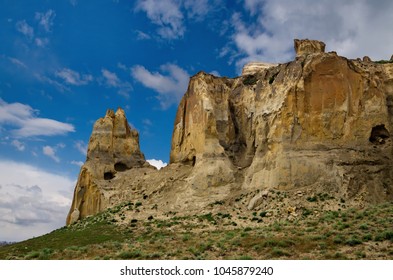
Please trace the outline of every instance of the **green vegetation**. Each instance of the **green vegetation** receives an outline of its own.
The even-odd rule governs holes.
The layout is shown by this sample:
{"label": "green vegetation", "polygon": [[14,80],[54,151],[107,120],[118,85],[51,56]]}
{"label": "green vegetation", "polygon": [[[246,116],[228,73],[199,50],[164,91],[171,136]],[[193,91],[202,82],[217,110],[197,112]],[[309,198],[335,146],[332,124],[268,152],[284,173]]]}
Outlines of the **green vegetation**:
{"label": "green vegetation", "polygon": [[[180,216],[176,213],[168,214],[168,219],[129,218],[120,224],[114,221],[120,216],[127,217],[124,212],[135,205],[127,203],[110,209],[98,215],[87,218],[71,226],[61,228],[45,235],[21,242],[0,247],[0,259],[22,259],[31,260],[54,259],[99,259],[103,260],[116,259],[237,259],[241,260],[256,259],[393,259],[393,253],[393,231],[391,227],[393,223],[393,204],[389,203],[371,207],[362,210],[350,209],[339,211],[326,211],[314,216],[314,209],[303,209],[295,220],[277,220],[266,216],[266,212],[249,212],[235,217],[228,213],[207,213],[191,216]],[[251,218],[263,218],[263,223],[252,223]]]}

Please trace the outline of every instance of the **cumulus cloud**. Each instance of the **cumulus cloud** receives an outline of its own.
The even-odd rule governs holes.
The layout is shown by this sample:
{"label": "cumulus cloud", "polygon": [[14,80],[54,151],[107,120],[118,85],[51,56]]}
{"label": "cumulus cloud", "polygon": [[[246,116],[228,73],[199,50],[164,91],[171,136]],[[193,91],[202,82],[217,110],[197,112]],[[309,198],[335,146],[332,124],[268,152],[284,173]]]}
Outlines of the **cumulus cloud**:
{"label": "cumulus cloud", "polygon": [[53,10],[49,9],[46,13],[41,13],[37,12],[35,15],[35,19],[38,21],[39,25],[43,27],[43,29],[47,32],[51,32],[51,29],[53,25],[54,17],[55,19],[56,14]]}
{"label": "cumulus cloud", "polygon": [[65,83],[76,86],[86,85],[92,81],[93,81],[93,76],[88,74],[81,74],[75,71],[68,68],[64,68],[61,70],[56,72],[55,75],[60,78],[64,80]]}
{"label": "cumulus cloud", "polygon": [[63,135],[69,132],[74,132],[75,130],[74,126],[70,124],[57,121],[52,119],[42,118],[37,117],[38,111],[27,105],[20,103],[8,103],[0,98],[0,126],[12,126],[17,128],[10,131],[13,136],[21,138],[23,137],[44,136]]}
{"label": "cumulus cloud", "polygon": [[163,109],[167,109],[171,104],[177,104],[185,92],[187,88],[189,80],[190,75],[183,69],[176,65],[168,63],[161,66],[160,69],[163,74],[156,72],[152,72],[148,70],[143,66],[137,65],[131,68],[131,73],[134,79],[135,79],[141,83],[146,87],[152,89],[158,93],[157,97],[159,100]]}
{"label": "cumulus cloud", "polygon": [[149,160],[146,160],[149,164],[155,167],[159,170],[164,167],[167,166],[167,163],[166,163],[161,160],[151,159],[147,159]]}
{"label": "cumulus cloud", "polygon": [[59,163],[60,161],[59,157],[56,154],[56,149],[54,147],[48,146],[44,146],[42,150],[43,154],[49,157],[55,161],[55,162]]}
{"label": "cumulus cloud", "polygon": [[34,31],[33,27],[32,27],[24,20],[20,21],[19,20],[16,24],[16,30],[23,34],[30,39],[32,39],[34,36]]}
{"label": "cumulus cloud", "polygon": [[20,241],[29,238],[47,233],[55,229],[65,225],[65,219],[71,203],[72,197],[72,193],[75,182],[66,177],[51,173],[26,164],[23,164],[12,161],[0,161],[0,202],[0,240],[11,241]]}
{"label": "cumulus cloud", "polygon": [[[232,35],[232,43],[235,47],[235,51],[230,54],[240,69],[246,62],[253,60],[272,62],[284,62],[292,59],[294,55],[293,48],[293,38],[301,38],[317,39],[326,42],[328,50],[335,50],[341,55],[354,58],[368,55],[374,59],[388,59],[392,53],[393,37],[393,18],[391,14],[393,10],[393,1],[378,1],[366,0],[360,1],[350,0],[345,2],[338,0],[323,0],[319,1],[307,0],[292,1],[288,0],[245,0],[244,7],[247,16],[243,17],[238,13],[233,15],[232,22],[235,31]],[[251,18],[249,22],[244,18]]]}
{"label": "cumulus cloud", "polygon": [[15,139],[15,140],[12,141],[11,144],[13,146],[19,151],[23,151],[25,150],[25,146],[24,143],[20,142],[20,141]]}
{"label": "cumulus cloud", "polygon": [[130,83],[126,82],[120,80],[116,73],[110,71],[106,69],[102,69],[101,72],[102,76],[102,80],[103,80],[105,85],[110,88],[114,88],[118,89],[118,94],[123,96],[127,98],[129,97],[129,92],[132,91],[132,87]]}

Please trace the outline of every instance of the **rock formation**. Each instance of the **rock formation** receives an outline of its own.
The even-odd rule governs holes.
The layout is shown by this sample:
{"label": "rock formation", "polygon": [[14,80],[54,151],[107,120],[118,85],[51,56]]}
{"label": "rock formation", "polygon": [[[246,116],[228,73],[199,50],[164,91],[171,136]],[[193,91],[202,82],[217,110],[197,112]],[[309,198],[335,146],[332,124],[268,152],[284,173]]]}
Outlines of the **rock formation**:
{"label": "rock formation", "polygon": [[105,117],[96,121],[88,146],[86,163],[82,166],[74,193],[74,197],[70,211],[67,220],[67,224],[77,221],[81,217],[91,214],[97,213],[106,208],[107,203],[103,189],[108,182],[115,177],[117,173],[122,172],[135,167],[140,167],[148,165],[145,161],[143,153],[141,153],[139,145],[139,136],[137,131],[131,129],[126,118],[123,110],[119,108],[115,114],[113,110],[107,110]]}
{"label": "rock formation", "polygon": [[250,62],[245,65],[244,66],[242,70],[242,76],[255,74],[257,72],[273,67],[277,66],[278,64],[269,63],[263,62]]}
{"label": "rock formation", "polygon": [[325,43],[315,40],[310,40],[306,39],[302,40],[295,39],[294,42],[294,46],[297,58],[299,56],[306,56],[304,55],[323,53],[325,52]]}
{"label": "rock formation", "polygon": [[[115,130],[117,117],[109,114],[95,125],[89,147],[87,163],[82,167],[68,221],[69,224],[74,209],[78,209],[81,217],[96,213],[106,207],[122,201],[146,198],[149,204],[163,211],[198,211],[218,201],[223,201],[232,207],[246,211],[253,209],[292,209],[291,215],[302,209],[307,202],[305,197],[324,193],[333,199],[322,207],[336,208],[344,207],[342,202],[359,208],[366,203],[375,203],[393,200],[393,147],[391,139],[393,128],[393,63],[377,63],[370,61],[352,60],[338,56],[335,52],[324,53],[325,44],[319,41],[307,40],[295,40],[296,60],[287,63],[266,67],[248,67],[242,76],[232,79],[214,76],[201,72],[192,77],[187,90],[179,105],[174,125],[169,166],[159,171],[144,166],[143,156],[137,144],[137,134],[126,129]],[[268,194],[271,190],[289,193],[282,203],[272,200]],[[107,172],[116,177],[111,182],[104,177]],[[124,170],[119,176],[116,166],[119,162]],[[119,113],[122,117],[120,122],[124,123],[124,113]],[[110,146],[111,139],[118,144]],[[123,138],[118,135],[130,135]]]}

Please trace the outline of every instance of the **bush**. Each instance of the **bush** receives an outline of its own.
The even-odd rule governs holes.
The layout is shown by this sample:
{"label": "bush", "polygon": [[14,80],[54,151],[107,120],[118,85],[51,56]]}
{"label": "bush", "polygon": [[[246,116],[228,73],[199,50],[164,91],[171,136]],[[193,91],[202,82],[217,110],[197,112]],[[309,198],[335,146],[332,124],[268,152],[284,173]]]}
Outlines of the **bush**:
{"label": "bush", "polygon": [[346,241],[345,244],[351,246],[355,246],[363,243],[362,242],[361,240],[360,240],[356,237],[352,237]]}

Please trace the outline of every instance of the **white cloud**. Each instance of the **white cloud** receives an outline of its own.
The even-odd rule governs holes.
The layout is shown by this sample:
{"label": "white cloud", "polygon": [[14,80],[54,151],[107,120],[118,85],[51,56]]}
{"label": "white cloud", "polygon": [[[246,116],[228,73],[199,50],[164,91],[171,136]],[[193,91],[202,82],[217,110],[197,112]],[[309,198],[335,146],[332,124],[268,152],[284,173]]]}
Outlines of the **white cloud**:
{"label": "white cloud", "polygon": [[33,27],[32,27],[24,20],[20,21],[19,20],[16,24],[16,30],[23,34],[30,39],[32,39],[34,36],[34,31]]}
{"label": "white cloud", "polygon": [[64,226],[67,213],[71,204],[73,188],[76,182],[66,177],[51,173],[26,164],[23,164],[12,161],[6,161],[2,160],[0,163],[0,193],[0,240],[13,241],[19,241],[41,235],[49,232],[57,228]]}
{"label": "white cloud", "polygon": [[76,141],[75,141],[74,145],[75,147],[82,155],[86,156],[87,154],[88,145],[82,141],[80,140]]}
{"label": "white cloud", "polygon": [[110,88],[114,88],[118,89],[118,94],[123,96],[127,98],[129,97],[129,92],[132,91],[132,87],[130,83],[122,81],[118,78],[117,74],[106,69],[102,69],[101,72],[102,76],[102,80],[104,80],[105,85]]}
{"label": "white cloud", "polygon": [[56,154],[56,149],[50,146],[44,146],[42,150],[43,154],[49,157],[55,161],[55,162],[59,163],[60,161],[59,157]]}
{"label": "white cloud", "polygon": [[159,170],[164,167],[167,166],[167,163],[166,163],[161,160],[151,159],[147,159],[149,160],[146,160],[149,164],[155,167]]}
{"label": "white cloud", "polygon": [[218,71],[214,70],[209,73],[217,77],[221,77],[221,75]]}
{"label": "white cloud", "polygon": [[49,39],[47,38],[35,38],[35,40],[34,40],[36,45],[40,47],[44,47],[48,45],[49,43]]}
{"label": "white cloud", "polygon": [[52,29],[54,19],[56,15],[56,14],[53,10],[49,9],[46,13],[41,13],[37,12],[35,15],[35,19],[39,22],[39,25],[43,27],[46,32],[51,32],[51,27]]}
{"label": "white cloud", "polygon": [[93,76],[88,74],[81,74],[73,70],[67,68],[63,68],[62,70],[56,72],[55,75],[60,78],[64,80],[65,83],[76,86],[86,85],[90,82],[93,81]]}
{"label": "white cloud", "polygon": [[141,65],[137,65],[132,67],[131,71],[132,77],[144,85],[144,86],[154,90],[158,93],[157,97],[159,100],[163,109],[167,108],[173,104],[177,104],[185,92],[187,88],[189,80],[190,75],[183,69],[176,65],[168,63],[161,66],[160,68],[161,72],[165,73],[166,75],[156,72],[151,72]]}
{"label": "white cloud", "polygon": [[[223,6],[222,0],[197,0],[199,1],[191,0],[139,0],[135,6],[135,10],[145,12],[148,19],[158,27],[157,32],[161,38],[169,40],[182,38],[186,31],[187,20],[196,21],[201,21],[206,18],[208,14]],[[138,39],[150,39],[151,36],[137,30],[138,35]]]}
{"label": "white cloud", "polygon": [[200,20],[204,17],[209,13],[210,9],[213,5],[215,1],[210,0],[210,4],[208,0],[197,0],[199,1],[191,0],[184,0],[184,6],[187,12],[188,16],[188,17],[193,18]]}
{"label": "white cloud", "polygon": [[137,36],[137,40],[147,40],[151,39],[151,36],[150,35],[139,30],[134,31],[136,32]]}
{"label": "white cloud", "polygon": [[7,58],[12,62],[10,63],[12,63],[17,66],[23,68],[25,68],[26,70],[27,67],[23,62],[16,58],[10,57]]}
{"label": "white cloud", "polygon": [[0,128],[5,125],[9,126],[18,127],[10,131],[14,137],[21,137],[44,136],[62,135],[71,132],[76,131],[73,125],[67,123],[63,123],[52,119],[42,118],[37,117],[38,111],[33,109],[28,105],[20,103],[8,103],[0,98]]}
{"label": "white cloud", "polygon": [[292,1],[288,0],[245,0],[244,7],[247,14],[244,18],[252,18],[247,22],[243,20],[236,13],[232,20],[235,31],[231,38],[236,50],[236,63],[239,69],[247,62],[253,60],[271,62],[283,62],[292,60],[294,56],[293,47],[293,38],[305,38],[321,40],[325,42],[328,50],[335,50],[341,55],[352,58],[361,57],[367,55],[376,60],[381,59],[389,59],[392,53],[393,37],[393,19],[391,15],[393,11],[393,1],[377,1],[367,0],[357,1],[323,0],[319,1],[309,0]]}
{"label": "white cloud", "polygon": [[24,143],[20,142],[20,141],[15,139],[15,140],[12,141],[11,144],[13,146],[19,151],[23,151],[25,150],[25,146]]}
{"label": "white cloud", "polygon": [[155,24],[159,26],[157,31],[160,36],[165,39],[175,39],[183,37],[185,31],[185,27],[183,21],[183,15],[180,9],[180,5],[178,1],[172,0],[139,0],[136,5],[136,10],[145,12],[148,18]]}
{"label": "white cloud", "polygon": [[81,161],[77,161],[73,160],[72,162],[71,160],[71,164],[81,167],[84,163]]}
{"label": "white cloud", "polygon": [[116,73],[110,72],[110,71],[106,69],[102,69],[101,71],[102,75],[105,79],[106,84],[111,87],[118,87],[120,84],[121,83],[119,78],[117,77]]}
{"label": "white cloud", "polygon": [[151,120],[149,119],[144,119],[143,118],[142,123],[147,126],[152,126],[153,124]]}

